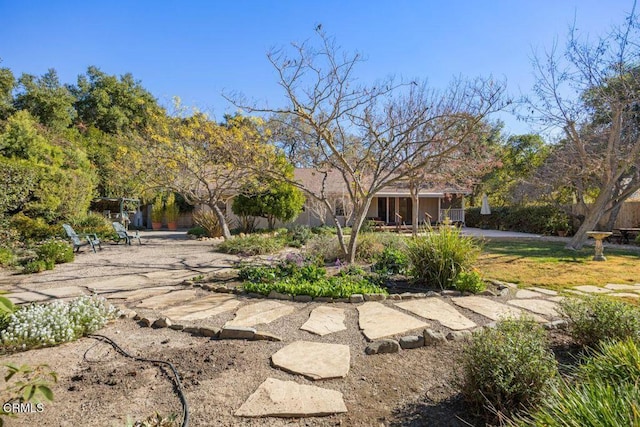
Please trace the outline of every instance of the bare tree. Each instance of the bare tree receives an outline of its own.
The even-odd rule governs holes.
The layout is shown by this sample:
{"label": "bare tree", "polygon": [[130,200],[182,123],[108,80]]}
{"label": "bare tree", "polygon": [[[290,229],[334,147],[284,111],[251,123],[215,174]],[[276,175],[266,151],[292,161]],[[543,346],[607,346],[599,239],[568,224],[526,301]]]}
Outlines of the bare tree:
{"label": "bare tree", "polygon": [[537,80],[534,90],[537,96],[527,103],[534,117],[547,126],[563,131],[564,138],[548,160],[545,173],[549,182],[563,181],[558,188],[570,191],[577,201],[579,215],[584,220],[566,248],[580,249],[587,238],[586,232],[595,228],[603,216],[616,212],[622,202],[640,188],[640,106],[639,102],[640,86],[638,23],[634,10],[628,15],[625,25],[613,29],[610,33],[594,42],[582,39],[575,28],[571,29],[565,53],[561,56],[555,48],[542,58],[536,58],[534,62]]}
{"label": "bare tree", "polygon": [[[344,182],[346,194],[353,207],[352,233],[344,254],[349,262],[354,262],[357,245],[357,237],[373,198],[383,187],[394,184],[438,158],[445,156],[468,142],[464,139],[444,141],[440,136],[448,133],[438,128],[450,129],[457,126],[462,130],[459,135],[469,134],[487,115],[501,107],[504,85],[488,79],[478,79],[470,82],[459,80],[444,92],[430,91],[420,82],[397,83],[391,78],[369,86],[356,84],[355,69],[362,57],[358,54],[349,55],[335,45],[334,41],[318,30],[320,45],[316,48],[308,43],[294,44],[292,54],[282,50],[273,51],[267,56],[279,76],[279,83],[288,98],[289,105],[280,109],[266,108],[248,104],[237,97],[229,97],[234,104],[250,111],[277,114],[292,120],[282,121],[296,127],[296,131],[306,133],[299,142],[302,150],[318,170],[337,170]],[[342,231],[338,226],[338,238],[343,241]],[[416,158],[423,159],[410,164]],[[426,128],[436,129],[427,132]]]}

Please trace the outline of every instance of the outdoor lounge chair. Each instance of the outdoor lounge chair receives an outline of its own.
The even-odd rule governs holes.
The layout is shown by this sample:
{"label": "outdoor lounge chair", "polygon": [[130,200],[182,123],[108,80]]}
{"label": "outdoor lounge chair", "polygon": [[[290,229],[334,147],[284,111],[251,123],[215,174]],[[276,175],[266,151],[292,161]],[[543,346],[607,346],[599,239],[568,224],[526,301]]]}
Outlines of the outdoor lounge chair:
{"label": "outdoor lounge chair", "polygon": [[135,231],[135,234],[131,234],[124,226],[124,225],[119,222],[113,222],[112,224],[116,233],[118,237],[118,244],[121,240],[125,240],[125,244],[131,245],[131,239],[138,239],[139,244],[141,245],[141,240],[138,231]]}
{"label": "outdoor lounge chair", "polygon": [[72,242],[74,251],[79,253],[79,250],[82,246],[89,245],[92,249],[95,254],[96,251],[96,246],[102,251],[101,244],[99,239],[95,233],[91,233],[83,234],[78,235],[69,224],[63,224],[63,227],[67,235]]}

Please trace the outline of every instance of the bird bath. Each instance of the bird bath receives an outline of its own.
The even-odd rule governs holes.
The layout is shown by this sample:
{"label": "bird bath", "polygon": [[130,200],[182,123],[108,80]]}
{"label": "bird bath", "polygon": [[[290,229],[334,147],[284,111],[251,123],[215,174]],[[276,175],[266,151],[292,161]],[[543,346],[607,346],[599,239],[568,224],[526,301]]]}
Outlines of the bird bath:
{"label": "bird bath", "polygon": [[590,231],[586,233],[589,237],[595,238],[595,255],[593,259],[595,261],[607,261],[603,253],[604,248],[603,245],[603,239],[611,235],[611,232],[597,231]]}

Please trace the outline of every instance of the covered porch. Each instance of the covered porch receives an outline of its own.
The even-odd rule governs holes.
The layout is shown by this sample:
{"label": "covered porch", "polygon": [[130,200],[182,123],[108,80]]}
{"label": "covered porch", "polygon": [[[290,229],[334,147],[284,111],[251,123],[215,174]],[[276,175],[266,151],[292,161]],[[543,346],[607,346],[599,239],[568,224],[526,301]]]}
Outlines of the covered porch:
{"label": "covered porch", "polygon": [[[442,222],[448,217],[453,223],[465,224],[464,201],[464,194],[438,193],[419,194],[419,203],[417,220],[419,225],[429,224],[434,225]],[[374,198],[367,214],[367,218],[378,221],[387,225],[408,225],[413,224],[413,199],[405,194],[382,193]]]}

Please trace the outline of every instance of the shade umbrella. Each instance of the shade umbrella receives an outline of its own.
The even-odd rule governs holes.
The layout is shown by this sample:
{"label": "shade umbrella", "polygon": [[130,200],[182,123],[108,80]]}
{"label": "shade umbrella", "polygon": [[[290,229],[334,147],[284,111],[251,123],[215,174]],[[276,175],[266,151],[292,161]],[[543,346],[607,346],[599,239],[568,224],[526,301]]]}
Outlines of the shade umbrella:
{"label": "shade umbrella", "polygon": [[489,207],[488,197],[486,193],[484,193],[482,197],[482,199],[481,212],[480,210],[481,215],[489,215],[491,214],[490,205]]}

